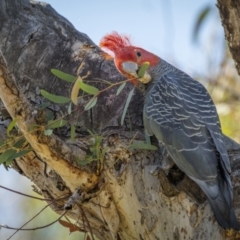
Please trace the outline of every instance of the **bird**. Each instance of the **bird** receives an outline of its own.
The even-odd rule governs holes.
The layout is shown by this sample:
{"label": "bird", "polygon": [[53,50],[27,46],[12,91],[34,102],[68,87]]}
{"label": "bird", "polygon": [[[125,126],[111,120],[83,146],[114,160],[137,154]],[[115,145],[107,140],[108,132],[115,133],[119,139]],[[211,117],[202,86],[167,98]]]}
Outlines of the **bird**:
{"label": "bird", "polygon": [[[216,108],[211,97],[203,85],[155,54],[148,51],[131,43],[130,37],[115,32],[111,32],[102,38],[99,45],[101,49],[113,58],[117,70],[128,79],[131,79],[134,85],[139,81],[146,84],[146,88],[143,112],[143,122],[146,133],[150,136],[155,135],[159,143],[163,144],[168,153],[178,167],[183,172],[199,186],[206,195],[218,223],[222,228],[240,230],[240,226],[233,208],[233,190],[230,177],[231,171],[230,162],[226,148],[224,144],[224,138]],[[149,63],[149,67],[142,78],[138,78],[138,71],[144,63]]]}

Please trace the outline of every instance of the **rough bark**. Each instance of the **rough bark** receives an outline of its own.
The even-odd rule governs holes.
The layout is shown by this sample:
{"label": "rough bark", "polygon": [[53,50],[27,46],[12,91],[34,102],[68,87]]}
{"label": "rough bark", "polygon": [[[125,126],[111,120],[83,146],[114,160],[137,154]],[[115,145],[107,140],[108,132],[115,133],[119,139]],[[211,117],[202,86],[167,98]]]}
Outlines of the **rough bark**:
{"label": "rough bark", "polygon": [[[41,194],[45,197],[55,199],[66,195],[66,199],[56,203],[51,207],[58,213],[62,213],[64,205],[73,194],[80,195],[77,205],[68,211],[68,215],[85,231],[89,231],[89,223],[94,234],[101,239],[226,239],[226,232],[219,227],[204,195],[197,186],[174,166],[167,175],[162,171],[152,174],[153,170],[161,163],[162,157],[161,151],[128,151],[127,147],[132,139],[140,140],[144,138],[141,114],[143,103],[143,97],[140,91],[136,91],[129,108],[129,114],[131,121],[126,120],[124,126],[119,125],[124,104],[132,85],[128,84],[121,94],[116,97],[116,88],[112,88],[100,94],[97,105],[89,111],[84,111],[80,108],[68,117],[68,120],[77,122],[77,135],[75,140],[70,140],[70,126],[55,130],[51,136],[44,136],[41,131],[31,132],[28,127],[32,124],[44,125],[46,116],[50,111],[56,119],[67,113],[66,105],[51,104],[48,108],[42,110],[38,107],[46,100],[40,95],[40,89],[59,95],[69,96],[71,86],[67,83],[57,79],[51,74],[50,69],[55,68],[71,74],[85,76],[89,70],[88,79],[103,79],[115,83],[123,79],[115,68],[113,62],[103,58],[100,50],[86,35],[75,30],[69,22],[53,10],[50,5],[26,0],[0,0],[0,95],[2,103],[1,108],[1,139],[6,138],[6,127],[11,119],[18,118],[17,126],[19,130],[19,134],[24,136],[32,149],[30,153],[23,157],[16,159],[13,166],[19,172],[33,181]],[[236,214],[240,211],[240,146],[226,137],[226,143],[231,161]],[[98,161],[94,161],[86,166],[79,165],[75,158],[84,159],[90,152],[93,137],[88,134],[87,129],[91,129],[103,136],[102,147],[108,149],[103,160],[103,169],[100,174],[96,174],[98,167]],[[91,83],[101,89],[106,87],[104,80]]]}
{"label": "rough bark", "polygon": [[217,6],[219,10],[222,22],[223,28],[224,26],[225,37],[228,42],[228,45],[231,53],[236,65],[236,68],[238,72],[239,75],[240,73],[240,21],[239,23],[240,15],[240,4],[238,0],[218,0],[217,2]]}

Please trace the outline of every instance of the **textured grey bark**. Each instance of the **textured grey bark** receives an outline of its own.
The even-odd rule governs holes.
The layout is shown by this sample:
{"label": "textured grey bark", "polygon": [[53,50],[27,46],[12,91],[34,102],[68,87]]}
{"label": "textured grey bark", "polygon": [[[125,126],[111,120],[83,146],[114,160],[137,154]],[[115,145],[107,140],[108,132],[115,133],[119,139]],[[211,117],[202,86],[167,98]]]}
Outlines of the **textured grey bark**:
{"label": "textured grey bark", "polygon": [[[87,218],[93,232],[99,239],[225,239],[224,231],[217,224],[204,195],[197,186],[174,166],[167,175],[161,170],[156,176],[151,174],[152,170],[161,163],[162,158],[161,151],[128,151],[127,147],[135,134],[138,141],[144,139],[142,117],[143,95],[137,90],[129,107],[129,115],[131,119],[131,130],[128,119],[122,127],[120,121],[124,104],[129,92],[133,86],[129,83],[122,93],[116,97],[116,87],[108,90],[100,95],[97,105],[89,111],[84,111],[80,107],[68,120],[77,119],[77,136],[75,140],[70,140],[70,126],[55,130],[53,135],[47,137],[39,132],[29,133],[29,124],[35,124],[44,125],[47,113],[51,112],[57,119],[67,112],[66,105],[51,104],[44,112],[37,107],[46,100],[40,95],[40,89],[59,95],[69,96],[71,89],[71,84],[57,79],[51,74],[50,69],[55,68],[71,74],[84,76],[90,71],[89,79],[104,79],[115,83],[123,79],[115,68],[113,62],[104,59],[99,48],[91,40],[88,36],[75,30],[69,22],[53,10],[50,5],[26,0],[0,0],[0,96],[2,101],[1,110],[1,139],[6,137],[6,124],[10,118],[18,118],[18,126],[20,134],[24,135],[33,150],[26,156],[16,159],[12,167],[33,181],[41,194],[45,197],[55,199],[66,195],[66,200],[53,204],[52,209],[58,213],[62,213],[64,205],[77,188],[81,196],[78,202],[79,206],[75,206],[67,213],[84,230],[89,231],[89,226],[83,216]],[[91,129],[104,136],[102,146],[109,148],[103,161],[103,170],[100,175],[96,175],[97,161],[82,167],[76,161],[76,156],[83,160],[90,151],[92,137],[88,134],[87,129]],[[240,210],[239,179],[240,146],[226,137],[226,143],[232,163],[235,207],[237,214]],[[98,81],[92,84],[102,90],[106,87],[104,81]],[[79,70],[83,62],[85,66]]]}
{"label": "textured grey bark", "polygon": [[218,0],[217,2],[217,6],[219,10],[222,22],[223,28],[224,26],[225,37],[228,42],[228,45],[233,58],[235,62],[238,73],[239,75],[240,73],[240,21],[239,23],[240,17],[240,4],[238,0]]}

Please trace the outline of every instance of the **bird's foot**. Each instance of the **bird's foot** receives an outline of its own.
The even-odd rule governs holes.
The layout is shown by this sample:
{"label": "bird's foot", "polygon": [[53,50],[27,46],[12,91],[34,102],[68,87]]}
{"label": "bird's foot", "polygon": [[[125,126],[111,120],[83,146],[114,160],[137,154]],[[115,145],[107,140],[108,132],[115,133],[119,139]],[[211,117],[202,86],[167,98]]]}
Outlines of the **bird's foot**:
{"label": "bird's foot", "polygon": [[163,170],[167,176],[168,174],[170,169],[174,166],[174,162],[172,160],[169,156],[165,155],[162,160],[160,164],[158,165],[154,165],[150,171],[151,174],[155,176],[159,174],[159,172]]}
{"label": "bird's foot", "polygon": [[153,165],[155,166],[152,166],[150,170],[150,174],[152,174],[154,176],[158,176],[159,172],[162,170],[161,166],[157,165]]}
{"label": "bird's foot", "polygon": [[162,167],[160,168],[166,172],[168,172],[170,168],[171,169],[173,167],[174,163],[173,160],[169,157],[171,156],[165,155],[167,156],[164,156],[160,166]]}
{"label": "bird's foot", "polygon": [[164,145],[160,142],[159,143],[159,147],[162,153],[162,159],[159,165],[160,169],[165,171],[166,175],[168,175],[169,169],[171,169],[173,167],[174,163],[171,157],[168,153]]}
{"label": "bird's foot", "polygon": [[156,176],[158,175],[160,171],[164,171],[167,176],[169,172],[169,171],[172,166],[165,166],[159,165],[155,165],[150,169],[150,173],[155,176]]}

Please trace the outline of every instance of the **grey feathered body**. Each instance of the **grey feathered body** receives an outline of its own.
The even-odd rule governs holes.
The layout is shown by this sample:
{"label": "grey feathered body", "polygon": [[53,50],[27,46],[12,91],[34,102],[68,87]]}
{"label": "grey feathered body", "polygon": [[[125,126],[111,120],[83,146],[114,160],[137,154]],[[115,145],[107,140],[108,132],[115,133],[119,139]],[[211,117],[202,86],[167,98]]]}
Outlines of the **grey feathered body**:
{"label": "grey feathered body", "polygon": [[166,149],[178,167],[200,186],[207,196],[211,206],[220,225],[224,228],[231,228],[238,229],[240,228],[235,215],[232,205],[232,187],[230,177],[231,168],[227,152],[224,143],[218,115],[216,109],[212,100],[206,89],[199,83],[183,72],[164,61],[162,59],[158,67],[150,68],[150,74],[153,80],[147,90],[143,114],[145,129],[149,135],[155,135],[159,141],[163,143]]}

